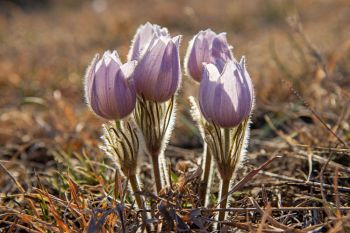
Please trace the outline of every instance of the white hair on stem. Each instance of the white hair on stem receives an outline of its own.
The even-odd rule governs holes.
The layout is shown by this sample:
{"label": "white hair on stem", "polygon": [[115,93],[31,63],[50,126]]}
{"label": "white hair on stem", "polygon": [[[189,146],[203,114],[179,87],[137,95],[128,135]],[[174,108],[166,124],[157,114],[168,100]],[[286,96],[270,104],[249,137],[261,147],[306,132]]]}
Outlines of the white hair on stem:
{"label": "white hair on stem", "polygon": [[163,177],[161,177],[164,183],[162,184],[170,185],[170,180],[168,168],[165,157],[165,151],[168,144],[170,140],[175,123],[176,117],[176,93],[173,98],[171,100],[170,99],[168,104],[173,104],[172,109],[170,114],[169,115],[169,119],[165,119],[163,120],[168,120],[169,122],[166,129],[162,139],[159,155],[159,159],[160,163],[161,171],[163,171]]}

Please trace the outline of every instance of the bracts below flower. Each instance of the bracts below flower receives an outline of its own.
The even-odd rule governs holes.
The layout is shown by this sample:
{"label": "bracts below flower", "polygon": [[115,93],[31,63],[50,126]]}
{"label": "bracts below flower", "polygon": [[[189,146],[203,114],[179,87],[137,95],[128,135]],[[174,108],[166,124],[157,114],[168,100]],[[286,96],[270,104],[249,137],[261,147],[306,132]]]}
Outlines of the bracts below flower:
{"label": "bracts below flower", "polygon": [[118,170],[122,172],[129,180],[133,191],[135,195],[135,199],[137,204],[139,208],[145,208],[141,197],[139,193],[140,191],[139,185],[136,177],[137,171],[138,160],[140,152],[140,137],[138,129],[131,118],[125,120],[106,123],[103,126],[104,133],[102,137],[104,144],[102,148],[111,159],[114,160]]}
{"label": "bracts below flower", "polygon": [[174,125],[175,115],[175,97],[173,96],[170,100],[164,103],[160,103],[149,101],[144,98],[140,97],[138,100],[134,113],[134,118],[138,126],[142,132],[144,137],[145,143],[146,148],[145,149],[146,153],[150,156],[152,163],[157,192],[158,194],[163,186],[164,180],[167,181],[168,177],[166,177],[167,174],[164,162],[164,152],[167,144],[171,135],[172,130]]}

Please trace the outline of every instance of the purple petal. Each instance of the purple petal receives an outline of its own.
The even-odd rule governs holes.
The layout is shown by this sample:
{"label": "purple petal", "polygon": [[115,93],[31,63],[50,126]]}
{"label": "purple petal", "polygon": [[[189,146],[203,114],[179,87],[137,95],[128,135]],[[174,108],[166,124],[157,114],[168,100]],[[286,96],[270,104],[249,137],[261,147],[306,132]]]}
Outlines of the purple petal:
{"label": "purple petal", "polygon": [[158,102],[163,102],[171,98],[171,97],[176,91],[179,85],[181,77],[180,76],[179,53],[178,47],[181,37],[176,37],[172,38],[161,36],[151,43],[147,51],[141,59],[135,70],[133,78],[135,82],[136,89],[138,94],[145,97],[147,99]]}
{"label": "purple petal", "polygon": [[185,58],[185,63],[186,73],[188,74],[197,81],[201,81],[203,73],[203,62],[208,63],[215,63],[215,58],[214,60],[212,56],[212,52],[213,40],[218,37],[212,30],[208,29],[204,31],[200,31],[190,42],[187,50],[187,54]]}
{"label": "purple petal", "polygon": [[132,74],[136,62],[134,61],[121,65],[119,58],[116,52],[110,53],[109,51],[104,54],[103,58],[98,61],[99,67],[93,67],[93,72],[89,77],[87,91],[87,97],[89,100],[89,104],[92,110],[98,115],[107,119],[120,119],[131,113],[136,104],[136,94],[134,89],[130,87],[126,79],[128,77]]}
{"label": "purple petal", "polygon": [[228,60],[232,60],[233,56],[232,55],[230,46],[228,44],[226,36],[226,33],[221,33],[213,39],[212,44],[212,56],[216,58],[221,58],[227,61]]}
{"label": "purple petal", "polygon": [[121,66],[120,68],[124,77],[126,78],[124,79],[128,79],[133,73],[136,67],[137,63],[137,61],[130,61],[126,63]]}
{"label": "purple petal", "polygon": [[182,38],[182,37],[183,36],[179,35],[175,37],[174,37],[171,39],[173,42],[177,47],[178,48],[179,48]]}
{"label": "purple petal", "polygon": [[88,105],[90,105],[91,101],[91,92],[95,76],[95,69],[96,65],[99,60],[99,54],[96,54],[86,72],[85,79],[84,78],[85,94],[85,98],[87,102]]}
{"label": "purple petal", "polygon": [[121,118],[125,117],[126,116],[131,113],[135,106],[136,102],[136,93],[134,89],[130,87],[125,78],[124,75],[123,71],[120,69],[115,79],[113,91],[114,97],[112,100],[113,105],[116,106],[115,110],[117,115]]}
{"label": "purple petal", "polygon": [[129,51],[128,58],[129,61],[134,60],[138,60],[142,54],[143,54],[145,49],[147,48],[153,37],[168,36],[168,32],[166,28],[162,28],[158,25],[147,22],[145,25],[141,25],[138,29],[133,39],[131,47]]}
{"label": "purple petal", "polygon": [[171,97],[176,91],[180,81],[180,67],[179,60],[178,47],[174,42],[170,41],[167,46],[164,53],[156,85],[155,96],[155,101],[162,102],[167,100],[171,98]]}
{"label": "purple petal", "polygon": [[141,59],[135,70],[134,78],[136,85],[137,92],[142,95],[148,96],[152,96],[152,93],[156,91],[155,82],[156,84],[162,61],[163,56],[166,46],[166,45],[161,39],[157,39],[153,46],[145,54]]}
{"label": "purple petal", "polygon": [[244,66],[244,59],[240,64],[234,61],[229,60],[224,67],[222,72],[220,75],[217,67],[213,64],[205,65],[205,71],[203,75],[203,79],[200,85],[199,101],[201,110],[204,116],[209,122],[213,122],[222,127],[235,127],[248,117],[253,108],[254,95],[251,80]]}
{"label": "purple petal", "polygon": [[205,118],[210,122],[214,120],[215,112],[215,95],[216,95],[215,91],[217,87],[220,74],[217,69],[213,64],[205,64],[204,67],[203,78],[200,84],[199,95],[199,101],[201,110]]}

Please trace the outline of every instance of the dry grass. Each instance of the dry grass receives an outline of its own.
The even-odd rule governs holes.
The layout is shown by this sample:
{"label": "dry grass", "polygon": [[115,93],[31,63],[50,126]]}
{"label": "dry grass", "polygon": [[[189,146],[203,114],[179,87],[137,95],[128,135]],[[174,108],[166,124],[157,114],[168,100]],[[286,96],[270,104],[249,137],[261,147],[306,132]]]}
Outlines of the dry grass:
{"label": "dry grass", "polygon": [[[0,1],[0,228],[2,232],[90,232],[135,231],[142,228],[142,215],[134,206],[124,179],[116,173],[113,164],[98,150],[101,120],[95,118],[83,102],[82,79],[86,67],[93,55],[106,49],[117,49],[124,60],[134,32],[139,24],[149,21],[168,27],[171,33],[185,35],[181,48],[183,55],[189,39],[201,29],[209,27],[216,31],[228,31],[228,41],[234,45],[234,54],[238,57],[244,54],[248,60],[248,69],[255,85],[257,105],[254,113],[251,140],[246,165],[240,170],[229,211],[229,218],[223,223],[228,231],[238,229],[248,232],[350,232],[350,226],[350,108],[350,23],[349,4],[348,0],[328,1],[280,1],[274,0],[240,1],[184,1],[93,1],[104,6],[85,1],[48,1],[42,6],[30,6],[23,9],[10,1]],[[201,151],[200,137],[189,116],[187,96],[196,94],[196,86],[185,76],[179,100],[179,112],[174,134],[166,154],[172,169],[172,185],[157,197],[147,188],[151,186],[150,167],[146,161],[142,164],[140,176],[145,185],[142,193],[152,205],[150,224],[166,231],[173,229],[188,231],[202,228],[210,231],[214,216],[219,210],[214,208],[202,209],[197,198],[200,173],[196,166]],[[216,201],[218,187],[213,186],[212,201]],[[260,170],[254,170],[271,159],[271,163]]]}

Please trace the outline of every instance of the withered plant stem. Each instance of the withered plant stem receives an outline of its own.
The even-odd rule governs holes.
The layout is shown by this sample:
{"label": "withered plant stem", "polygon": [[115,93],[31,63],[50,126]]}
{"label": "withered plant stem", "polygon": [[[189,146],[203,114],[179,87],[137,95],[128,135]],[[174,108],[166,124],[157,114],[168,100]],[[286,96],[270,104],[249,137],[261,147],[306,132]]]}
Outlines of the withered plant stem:
{"label": "withered plant stem", "polygon": [[[228,198],[226,198],[227,193],[228,194],[230,183],[230,179],[223,179],[221,185],[221,191],[220,200],[224,199],[220,204],[220,208],[226,208],[227,206],[227,202]],[[218,220],[221,221],[225,220],[226,212],[221,212],[220,211]]]}
{"label": "withered plant stem", "polygon": [[140,192],[139,185],[137,180],[136,175],[129,175],[129,180],[132,188],[132,192],[133,191],[136,203],[139,208],[142,209],[144,208],[143,203],[143,202],[139,193],[137,192]]}
{"label": "withered plant stem", "polygon": [[153,170],[154,179],[156,184],[156,191],[158,195],[162,187],[161,180],[161,176],[159,166],[159,157],[158,153],[152,152],[151,153],[151,158],[152,162]]}
{"label": "withered plant stem", "polygon": [[212,154],[211,156],[210,148],[207,146],[204,157],[204,171],[203,178],[200,189],[200,199],[204,205],[206,204],[205,201],[206,201],[207,189],[209,180],[209,176],[211,172]]}

